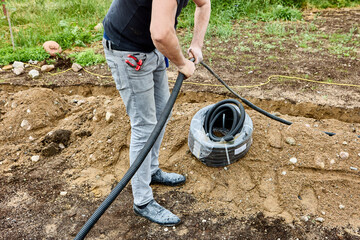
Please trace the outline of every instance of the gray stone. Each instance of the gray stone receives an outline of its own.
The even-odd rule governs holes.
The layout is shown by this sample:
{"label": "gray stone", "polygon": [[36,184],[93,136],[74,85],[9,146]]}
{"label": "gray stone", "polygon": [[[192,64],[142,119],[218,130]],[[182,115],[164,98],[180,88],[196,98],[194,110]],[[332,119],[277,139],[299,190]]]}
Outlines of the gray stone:
{"label": "gray stone", "polygon": [[291,137],[287,137],[285,141],[287,142],[285,143],[289,143],[288,144],[293,146],[297,144],[296,143],[295,139]]}
{"label": "gray stone", "polygon": [[82,66],[81,65],[77,63],[73,63],[72,66],[73,71],[75,72],[79,72],[82,68]]}

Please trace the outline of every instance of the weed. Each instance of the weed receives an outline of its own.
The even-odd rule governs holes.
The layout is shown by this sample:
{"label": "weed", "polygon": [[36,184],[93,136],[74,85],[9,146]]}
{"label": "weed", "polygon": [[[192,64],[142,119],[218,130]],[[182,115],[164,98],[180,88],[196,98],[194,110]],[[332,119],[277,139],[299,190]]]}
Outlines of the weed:
{"label": "weed", "polygon": [[90,49],[87,50],[79,53],[74,53],[69,55],[69,57],[74,59],[74,63],[75,62],[83,66],[87,66],[103,63],[106,61],[104,56],[100,54],[95,54],[94,50]]}
{"label": "weed", "polygon": [[264,32],[266,35],[275,36],[281,37],[287,35],[287,30],[286,32],[285,26],[278,21],[276,22],[268,23],[265,25]]}

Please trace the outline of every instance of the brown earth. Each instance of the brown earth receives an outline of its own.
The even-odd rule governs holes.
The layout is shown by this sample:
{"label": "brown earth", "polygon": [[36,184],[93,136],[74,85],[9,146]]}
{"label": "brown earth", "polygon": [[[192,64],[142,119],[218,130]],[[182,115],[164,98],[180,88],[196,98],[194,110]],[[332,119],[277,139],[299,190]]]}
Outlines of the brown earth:
{"label": "brown earth", "polygon": [[[264,109],[294,123],[290,127],[269,119],[253,110],[245,108],[254,123],[253,144],[247,155],[241,160],[224,168],[211,168],[204,165],[191,154],[187,146],[189,125],[194,114],[201,108],[227,98],[233,98],[205,69],[199,66],[195,76],[185,82],[173,110],[173,114],[167,128],[160,154],[161,167],[165,170],[183,173],[187,176],[187,184],[178,187],[153,186],[156,200],[182,218],[182,224],[173,228],[162,227],[133,215],[131,188],[127,186],[90,232],[87,239],[360,239],[360,179],[359,174],[360,162],[360,71],[359,54],[352,58],[348,58],[310,52],[295,48],[289,44],[284,51],[272,50],[271,54],[277,57],[275,61],[268,60],[268,52],[256,51],[226,59],[225,54],[231,55],[233,47],[237,45],[236,40],[231,40],[219,47],[215,40],[204,53],[205,58],[211,56],[211,67],[242,96]],[[31,80],[25,75],[16,77],[10,72],[0,72],[0,145],[0,239],[70,239],[74,237],[86,221],[129,168],[128,155],[130,131],[129,121],[120,98],[111,80],[109,71],[105,65],[85,68],[96,75],[85,72],[76,73],[69,71],[56,75],[43,75],[39,80]],[[323,11],[315,24],[330,31],[346,30],[359,23],[359,10],[340,10],[336,11]],[[271,82],[261,87],[241,88],[242,85],[256,85],[265,81],[272,75],[305,76],[323,82],[330,78],[336,83],[350,84],[355,86],[340,86],[293,80],[286,80],[274,77]],[[175,80],[177,73],[172,66],[169,70],[170,80]],[[65,70],[69,64],[65,61],[57,66]],[[336,132],[335,136],[330,137],[321,131]],[[289,144],[289,138],[293,138],[296,143]],[[100,50],[98,42],[93,48]],[[297,163],[289,162],[296,157]],[[250,72],[249,66],[255,66]],[[106,112],[109,118],[106,122]]]}

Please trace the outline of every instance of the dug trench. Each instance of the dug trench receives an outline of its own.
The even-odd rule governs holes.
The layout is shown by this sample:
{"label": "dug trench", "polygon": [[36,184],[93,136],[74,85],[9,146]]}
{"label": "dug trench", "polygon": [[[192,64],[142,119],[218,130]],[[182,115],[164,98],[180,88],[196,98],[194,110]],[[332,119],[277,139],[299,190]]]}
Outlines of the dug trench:
{"label": "dug trench", "polygon": [[[162,227],[133,215],[131,187],[127,186],[90,232],[87,239],[360,239],[360,216],[359,211],[360,191],[359,165],[360,154],[360,121],[359,108],[354,100],[345,105],[307,101],[306,96],[299,102],[286,97],[269,99],[258,97],[256,91],[244,93],[250,101],[262,108],[292,122],[290,127],[274,121],[246,107],[246,111],[254,122],[253,144],[246,156],[235,163],[222,168],[211,168],[204,165],[191,154],[187,145],[189,126],[193,115],[201,108],[232,96],[222,90],[210,91],[195,91],[184,87],[175,104],[164,138],[159,158],[162,169],[187,175],[187,183],[176,188],[153,185],[155,199],[181,217],[183,223],[173,228]],[[130,167],[128,156],[130,136],[130,124],[120,97],[113,86],[84,85],[65,87],[34,87],[3,85],[0,92],[0,192],[0,239],[72,239],[93,212]],[[329,137],[321,131],[336,132],[335,136]]]}

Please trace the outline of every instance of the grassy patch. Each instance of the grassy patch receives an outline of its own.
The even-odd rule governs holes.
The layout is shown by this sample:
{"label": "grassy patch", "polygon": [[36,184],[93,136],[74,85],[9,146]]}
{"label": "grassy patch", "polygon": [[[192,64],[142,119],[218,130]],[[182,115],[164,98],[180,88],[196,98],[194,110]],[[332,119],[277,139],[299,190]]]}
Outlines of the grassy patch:
{"label": "grassy patch", "polygon": [[75,62],[83,66],[88,66],[97,64],[102,63],[104,63],[106,60],[104,56],[100,54],[96,54],[93,49],[89,49],[84,51],[83,52],[70,54],[69,57],[73,59],[73,62]]}

